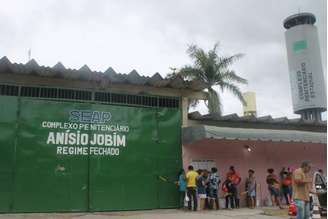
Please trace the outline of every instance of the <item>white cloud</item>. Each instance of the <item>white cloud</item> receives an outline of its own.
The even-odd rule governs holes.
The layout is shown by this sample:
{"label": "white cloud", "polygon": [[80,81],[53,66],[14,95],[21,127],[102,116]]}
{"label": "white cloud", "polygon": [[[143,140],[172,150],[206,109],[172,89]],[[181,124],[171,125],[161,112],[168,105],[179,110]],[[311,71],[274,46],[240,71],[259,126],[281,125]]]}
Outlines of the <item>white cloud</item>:
{"label": "white cloud", "polygon": [[[145,76],[158,72],[165,76],[170,67],[180,67],[190,62],[185,52],[188,44],[195,43],[207,49],[211,48],[215,42],[220,41],[222,54],[246,53],[246,56],[232,67],[249,80],[249,85],[242,89],[255,91],[257,95],[257,107],[260,115],[270,114],[274,116],[284,116],[295,117],[292,112],[286,53],[284,38],[283,19],[299,10],[316,14],[323,61],[327,59],[326,0],[320,0],[241,0],[218,1],[210,0],[186,0],[176,1],[172,0],[162,1],[141,0],[137,1],[129,0],[116,1],[104,0],[69,0],[65,1],[49,0],[38,1],[8,0],[3,2],[0,11],[0,56],[8,56],[13,62],[26,62],[28,49],[32,48],[32,55],[40,64],[52,66],[60,60],[66,67],[79,68],[86,63],[93,70],[104,71],[110,66],[119,72],[126,73],[134,69]],[[238,100],[225,92],[222,96],[224,105],[224,113],[242,113],[242,107]],[[203,105],[197,108],[205,114],[206,109]],[[326,62],[324,61],[324,69],[326,74]]]}

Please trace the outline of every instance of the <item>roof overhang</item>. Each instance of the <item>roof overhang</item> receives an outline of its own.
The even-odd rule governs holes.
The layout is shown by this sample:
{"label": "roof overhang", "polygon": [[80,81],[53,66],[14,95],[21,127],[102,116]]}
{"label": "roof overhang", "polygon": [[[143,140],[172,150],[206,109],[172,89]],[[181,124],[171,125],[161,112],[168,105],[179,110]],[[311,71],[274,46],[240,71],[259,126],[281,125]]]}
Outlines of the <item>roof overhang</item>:
{"label": "roof overhang", "polygon": [[185,80],[179,76],[172,78],[164,78],[158,73],[156,73],[150,77],[141,75],[135,70],[134,70],[127,74],[116,73],[112,68],[108,68],[105,72],[92,71],[87,65],[85,65],[79,69],[74,69],[66,68],[60,63],[58,63],[52,67],[41,66],[33,59],[24,64],[11,63],[7,57],[2,57],[0,60],[0,82],[3,83],[17,84],[22,83],[25,85],[34,86],[53,86],[68,87],[76,89],[106,90],[140,94],[145,93],[155,95],[175,96],[186,97],[194,99],[207,99],[206,93],[202,91],[207,87],[206,84],[198,80]]}
{"label": "roof overhang", "polygon": [[282,142],[293,142],[314,143],[318,143],[327,144],[327,133],[323,132],[298,131],[296,130],[284,130],[262,129],[242,128],[220,127],[214,126],[201,125],[188,127],[183,128],[183,144],[192,144],[193,142],[205,139],[219,139],[242,140],[269,141]]}

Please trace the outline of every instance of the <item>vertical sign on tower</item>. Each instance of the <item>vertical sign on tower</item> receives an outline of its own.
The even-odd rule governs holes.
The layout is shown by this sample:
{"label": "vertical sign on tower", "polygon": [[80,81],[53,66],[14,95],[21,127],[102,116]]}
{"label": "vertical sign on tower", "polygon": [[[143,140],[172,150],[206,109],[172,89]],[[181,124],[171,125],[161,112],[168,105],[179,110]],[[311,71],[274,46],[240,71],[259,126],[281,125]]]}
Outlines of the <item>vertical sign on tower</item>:
{"label": "vertical sign on tower", "polygon": [[294,113],[301,114],[302,118],[309,120],[321,120],[320,112],[326,111],[326,95],[325,82],[323,74],[319,43],[317,29],[313,24],[315,23],[315,15],[308,13],[298,13],[300,14],[293,15],[285,19],[284,26],[287,29],[285,33],[289,70],[289,74],[291,86],[293,106]]}

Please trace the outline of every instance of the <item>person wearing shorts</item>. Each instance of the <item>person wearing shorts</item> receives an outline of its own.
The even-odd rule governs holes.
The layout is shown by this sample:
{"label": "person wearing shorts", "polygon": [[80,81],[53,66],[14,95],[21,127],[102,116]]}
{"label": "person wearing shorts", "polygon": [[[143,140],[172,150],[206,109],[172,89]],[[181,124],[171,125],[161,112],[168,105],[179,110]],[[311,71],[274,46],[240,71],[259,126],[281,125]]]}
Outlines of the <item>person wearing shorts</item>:
{"label": "person wearing shorts", "polygon": [[246,180],[247,196],[248,204],[249,208],[255,208],[256,206],[256,183],[254,173],[256,172],[252,169],[249,169],[248,174],[248,176]]}

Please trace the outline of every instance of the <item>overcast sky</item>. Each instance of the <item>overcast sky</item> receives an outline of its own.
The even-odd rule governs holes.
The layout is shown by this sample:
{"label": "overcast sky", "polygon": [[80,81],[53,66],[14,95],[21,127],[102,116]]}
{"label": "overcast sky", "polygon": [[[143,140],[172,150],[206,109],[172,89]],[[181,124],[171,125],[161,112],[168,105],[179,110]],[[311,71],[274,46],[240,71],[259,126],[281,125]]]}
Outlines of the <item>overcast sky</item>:
{"label": "overcast sky", "polygon": [[[0,56],[6,56],[13,62],[25,63],[28,58],[28,49],[32,48],[32,56],[40,65],[53,66],[60,60],[66,67],[78,69],[86,63],[92,70],[105,71],[110,65],[117,72],[128,73],[135,68],[142,75],[151,75],[158,71],[163,77],[170,71],[169,67],[180,67],[191,62],[186,54],[187,45],[194,43],[207,50],[211,48],[215,42],[220,42],[219,52],[223,55],[230,55],[243,52],[246,56],[232,66],[239,74],[249,80],[249,85],[241,87],[243,91],[255,91],[257,96],[257,109],[260,116],[264,115],[298,117],[292,113],[292,108],[284,34],[282,23],[286,17],[299,11],[314,13],[317,18],[317,24],[325,75],[327,67],[326,63],[327,15],[326,0],[178,0],[155,1],[151,0],[118,0],[114,1],[106,0],[28,0],[0,0]],[[242,107],[239,101],[230,94],[222,94],[224,114],[237,113],[242,115]],[[201,105],[196,109],[203,113],[207,112],[206,107]]]}

